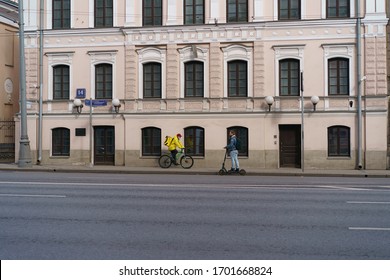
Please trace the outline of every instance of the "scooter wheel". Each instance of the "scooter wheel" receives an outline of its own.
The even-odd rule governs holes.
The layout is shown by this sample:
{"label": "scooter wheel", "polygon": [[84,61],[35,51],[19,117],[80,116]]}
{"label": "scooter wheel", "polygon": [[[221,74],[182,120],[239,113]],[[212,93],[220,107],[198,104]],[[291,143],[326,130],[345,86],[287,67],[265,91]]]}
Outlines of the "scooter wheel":
{"label": "scooter wheel", "polygon": [[225,170],[221,169],[218,171],[218,175],[222,175],[221,176],[226,174]]}
{"label": "scooter wheel", "polygon": [[239,172],[240,175],[246,175],[246,171],[243,169],[242,168]]}

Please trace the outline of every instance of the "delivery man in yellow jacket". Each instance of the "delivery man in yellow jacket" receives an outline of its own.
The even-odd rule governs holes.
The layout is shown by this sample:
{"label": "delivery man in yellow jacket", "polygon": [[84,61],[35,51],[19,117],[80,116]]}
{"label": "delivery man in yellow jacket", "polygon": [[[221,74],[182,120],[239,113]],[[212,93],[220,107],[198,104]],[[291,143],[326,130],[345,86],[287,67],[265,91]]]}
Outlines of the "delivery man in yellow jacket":
{"label": "delivery man in yellow jacket", "polygon": [[179,133],[175,136],[174,136],[169,146],[168,145],[168,150],[170,151],[172,156],[174,160],[174,164],[177,165],[179,164],[176,161],[176,156],[178,152],[177,148],[182,149],[184,149],[184,147],[182,143],[180,142],[180,138],[183,136]]}

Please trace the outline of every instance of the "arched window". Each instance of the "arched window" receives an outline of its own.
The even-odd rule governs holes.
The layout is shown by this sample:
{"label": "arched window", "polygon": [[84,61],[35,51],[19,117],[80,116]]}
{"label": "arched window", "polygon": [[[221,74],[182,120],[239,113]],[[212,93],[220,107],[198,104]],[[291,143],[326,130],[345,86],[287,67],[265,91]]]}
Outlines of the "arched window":
{"label": "arched window", "polygon": [[193,156],[203,156],[205,155],[204,134],[204,129],[200,127],[188,127],[184,129],[184,145],[186,149],[186,153]]}
{"label": "arched window", "polygon": [[331,157],[337,157],[341,156],[346,157],[350,157],[351,152],[350,151],[350,128],[345,126],[331,126],[333,127],[328,127],[328,156]]}
{"label": "arched window", "polygon": [[69,156],[70,154],[70,130],[66,128],[60,127],[61,128],[56,128],[52,129],[52,156]]}
{"label": "arched window", "polygon": [[239,151],[239,156],[248,156],[249,152],[248,154],[248,128],[239,126],[235,126],[231,127],[228,127],[227,130],[227,143],[229,143],[230,139],[229,133],[232,129],[233,130],[236,132],[236,137],[240,139],[241,145],[241,149],[237,150]]}
{"label": "arched window", "polygon": [[53,99],[56,100],[69,100],[70,82],[70,73],[69,66],[65,65],[57,65],[53,67]]}
{"label": "arched window", "polygon": [[233,61],[228,62],[228,97],[247,97],[248,93],[248,76],[247,61],[235,60]]}
{"label": "arched window", "polygon": [[161,154],[161,129],[154,127],[147,127],[142,129],[142,155],[145,156],[160,156]]}

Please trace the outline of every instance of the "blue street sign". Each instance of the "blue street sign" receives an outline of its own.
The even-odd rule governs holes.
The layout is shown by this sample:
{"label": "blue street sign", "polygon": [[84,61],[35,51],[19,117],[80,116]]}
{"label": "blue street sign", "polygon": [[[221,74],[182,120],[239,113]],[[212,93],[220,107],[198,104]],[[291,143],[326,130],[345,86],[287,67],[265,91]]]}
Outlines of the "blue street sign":
{"label": "blue street sign", "polygon": [[[92,100],[92,107],[103,106],[107,106],[107,100]],[[85,101],[85,105],[87,106],[91,106],[90,103],[91,105],[91,100],[87,99]]]}
{"label": "blue street sign", "polygon": [[82,99],[80,98],[86,98],[86,89],[84,88],[79,88],[77,89],[76,90],[76,98]]}

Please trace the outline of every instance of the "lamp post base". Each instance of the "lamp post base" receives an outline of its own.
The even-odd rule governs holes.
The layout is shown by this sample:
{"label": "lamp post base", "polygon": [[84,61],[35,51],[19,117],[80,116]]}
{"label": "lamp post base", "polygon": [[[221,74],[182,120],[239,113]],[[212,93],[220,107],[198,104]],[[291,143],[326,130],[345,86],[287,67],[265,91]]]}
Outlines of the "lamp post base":
{"label": "lamp post base", "polygon": [[32,167],[32,161],[31,156],[30,143],[28,139],[21,139],[20,142],[19,158],[18,163],[18,167],[24,168],[27,167]]}

